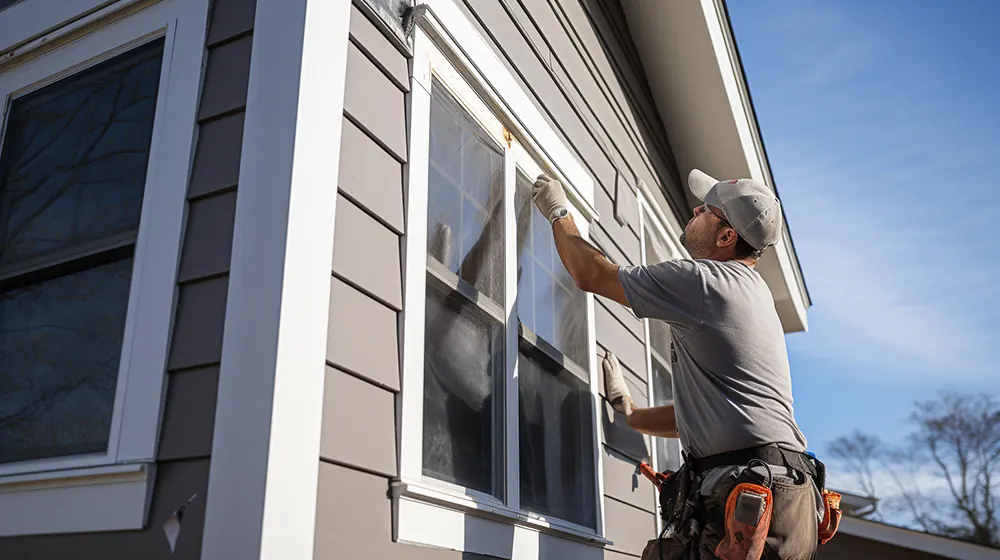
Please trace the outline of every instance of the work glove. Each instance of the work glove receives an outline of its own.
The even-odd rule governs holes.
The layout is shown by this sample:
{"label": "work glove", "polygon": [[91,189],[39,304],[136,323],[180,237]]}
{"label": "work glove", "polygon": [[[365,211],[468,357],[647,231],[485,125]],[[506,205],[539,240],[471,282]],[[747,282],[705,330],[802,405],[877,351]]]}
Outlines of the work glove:
{"label": "work glove", "polygon": [[569,203],[563,186],[559,180],[550,177],[544,174],[540,174],[533,185],[532,191],[532,195],[535,205],[543,216],[547,219],[550,224],[556,219],[564,217],[568,214]]}
{"label": "work glove", "polygon": [[620,364],[616,356],[612,352],[608,351],[603,360],[602,366],[605,377],[605,387],[608,400],[616,411],[628,416],[632,413],[634,406],[630,392],[623,375]]}

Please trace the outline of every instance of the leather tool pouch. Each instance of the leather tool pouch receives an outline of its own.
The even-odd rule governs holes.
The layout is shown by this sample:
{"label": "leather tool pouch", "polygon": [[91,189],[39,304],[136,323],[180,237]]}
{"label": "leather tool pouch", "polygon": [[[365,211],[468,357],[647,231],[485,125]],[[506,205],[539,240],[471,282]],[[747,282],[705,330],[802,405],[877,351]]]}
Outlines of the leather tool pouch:
{"label": "leather tool pouch", "polygon": [[824,516],[818,527],[819,544],[824,544],[831,540],[838,530],[841,519],[842,513],[839,507],[841,499],[841,494],[832,491],[824,490],[822,493],[824,504]]}
{"label": "leather tool pouch", "polygon": [[725,514],[725,535],[716,548],[715,555],[725,560],[758,560],[762,555],[771,520],[773,503],[771,490],[765,486],[751,482],[739,482],[727,498]]}

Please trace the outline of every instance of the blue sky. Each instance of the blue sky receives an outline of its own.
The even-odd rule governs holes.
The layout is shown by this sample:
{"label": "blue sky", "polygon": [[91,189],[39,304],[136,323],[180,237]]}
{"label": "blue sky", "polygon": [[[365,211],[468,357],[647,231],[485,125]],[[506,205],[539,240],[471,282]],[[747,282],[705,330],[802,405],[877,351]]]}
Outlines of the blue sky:
{"label": "blue sky", "polygon": [[909,431],[907,417],[915,400],[930,399],[941,389],[1000,392],[1000,250],[1000,57],[1000,2],[961,0],[942,2],[728,0],[729,9],[769,158],[813,301],[809,332],[788,336],[797,418],[812,447],[822,458],[829,440],[858,428],[895,442]]}

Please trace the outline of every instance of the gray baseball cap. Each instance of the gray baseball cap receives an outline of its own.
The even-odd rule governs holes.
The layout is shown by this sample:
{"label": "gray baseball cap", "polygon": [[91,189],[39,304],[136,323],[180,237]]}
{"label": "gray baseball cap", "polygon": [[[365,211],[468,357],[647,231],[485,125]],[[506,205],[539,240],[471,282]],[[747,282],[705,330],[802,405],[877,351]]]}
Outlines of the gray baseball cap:
{"label": "gray baseball cap", "polygon": [[701,201],[709,205],[720,209],[741,238],[745,240],[756,249],[761,251],[777,243],[780,239],[782,231],[782,215],[780,203],[774,192],[761,182],[746,178],[720,181],[697,169],[692,169],[688,179],[689,189]]}

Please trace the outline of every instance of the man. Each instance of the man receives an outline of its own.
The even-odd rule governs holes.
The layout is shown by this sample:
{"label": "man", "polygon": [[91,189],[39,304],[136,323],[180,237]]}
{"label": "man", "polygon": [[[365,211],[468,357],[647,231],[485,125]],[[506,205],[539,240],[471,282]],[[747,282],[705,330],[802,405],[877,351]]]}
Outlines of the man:
{"label": "man", "polygon": [[[631,307],[640,318],[664,321],[671,326],[675,397],[674,405],[638,409],[632,401],[616,358],[610,354],[604,360],[607,394],[615,410],[625,415],[631,428],[659,437],[679,437],[685,450],[685,465],[677,474],[684,483],[679,496],[669,496],[663,514],[674,530],[670,539],[652,540],[642,558],[715,558],[717,544],[726,536],[726,502],[738,482],[752,481],[770,487],[774,507],[768,530],[757,535],[760,542],[766,538],[765,558],[813,558],[818,544],[817,527],[822,508],[816,464],[805,454],[806,440],[794,421],[790,375],[783,333],[770,291],[754,267],[762,252],[779,241],[783,225],[779,201],[765,185],[750,179],[719,181],[696,169],[689,176],[689,188],[703,204],[696,208],[680,240],[693,258],[635,267],[615,265],[582,238],[571,216],[562,184],[542,174],[533,186],[535,205],[550,221],[561,260],[580,288]],[[685,501],[694,505],[683,512]]]}

